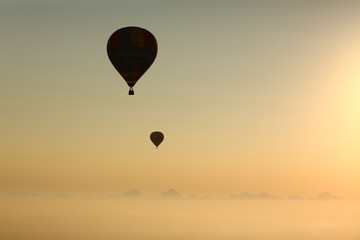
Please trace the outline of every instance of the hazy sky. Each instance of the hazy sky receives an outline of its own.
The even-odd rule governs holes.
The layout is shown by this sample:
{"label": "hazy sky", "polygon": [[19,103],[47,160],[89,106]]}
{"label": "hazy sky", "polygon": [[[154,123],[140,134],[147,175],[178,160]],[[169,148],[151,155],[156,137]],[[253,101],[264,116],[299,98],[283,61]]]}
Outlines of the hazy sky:
{"label": "hazy sky", "polygon": [[[88,193],[105,194],[137,189],[146,194],[158,194],[171,187],[187,195],[191,193],[220,196],[231,194],[267,192],[283,196],[292,195],[313,196],[325,190],[348,199],[360,199],[360,1],[172,1],[100,0],[2,1],[0,3],[1,54],[0,59],[0,153],[0,191],[4,193],[13,192],[39,192],[83,194]],[[134,96],[128,96],[128,87],[109,61],[106,52],[107,39],[115,30],[127,26],[138,26],[148,29],[158,40],[158,55],[153,65],[137,83]],[[162,131],[166,138],[157,151],[150,141],[149,134],[156,130]]]}

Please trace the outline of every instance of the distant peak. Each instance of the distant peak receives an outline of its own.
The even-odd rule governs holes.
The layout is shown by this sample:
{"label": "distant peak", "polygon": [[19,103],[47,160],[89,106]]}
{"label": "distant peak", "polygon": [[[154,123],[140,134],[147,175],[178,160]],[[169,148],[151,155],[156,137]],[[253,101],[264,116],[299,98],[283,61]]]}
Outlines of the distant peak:
{"label": "distant peak", "polygon": [[177,199],[182,198],[182,196],[179,192],[172,188],[171,188],[167,191],[162,193],[162,198],[171,199]]}

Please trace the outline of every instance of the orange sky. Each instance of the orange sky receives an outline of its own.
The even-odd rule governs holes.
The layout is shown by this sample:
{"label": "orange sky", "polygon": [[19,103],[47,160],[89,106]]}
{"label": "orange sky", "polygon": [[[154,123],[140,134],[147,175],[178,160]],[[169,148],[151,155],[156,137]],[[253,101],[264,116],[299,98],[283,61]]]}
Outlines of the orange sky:
{"label": "orange sky", "polygon": [[[291,195],[314,196],[325,190],[348,199],[360,199],[360,93],[360,60],[359,5],[356,1],[276,2],[216,1],[179,2],[171,1],[117,1],[84,3],[80,1],[21,1],[0,3],[0,24],[3,34],[0,43],[3,49],[0,59],[0,114],[0,189],[1,193],[18,192],[67,192],[76,194],[91,193],[104,194],[124,192],[130,189],[137,189],[148,194],[159,194],[172,186],[187,195],[192,193],[220,196],[245,192],[265,192],[285,196]],[[152,66],[135,87],[135,96],[127,96],[128,88],[107,59],[106,50],[107,39],[117,28],[134,25],[146,28],[157,38],[159,49],[157,58]],[[162,131],[166,138],[157,151],[149,139],[150,133],[156,130]]]}

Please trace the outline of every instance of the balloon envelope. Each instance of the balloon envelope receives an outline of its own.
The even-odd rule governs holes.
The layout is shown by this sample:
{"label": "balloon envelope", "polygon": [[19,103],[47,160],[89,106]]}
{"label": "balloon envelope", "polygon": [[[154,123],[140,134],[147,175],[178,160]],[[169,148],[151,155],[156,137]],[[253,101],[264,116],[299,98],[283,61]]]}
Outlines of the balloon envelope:
{"label": "balloon envelope", "polygon": [[154,36],[148,31],[142,28],[132,26],[119,29],[112,34],[108,40],[107,45],[107,53],[111,62],[115,68],[127,83],[132,91],[132,88],[141,77],[149,68],[155,60],[157,53],[157,42]]}
{"label": "balloon envelope", "polygon": [[164,139],[164,137],[163,133],[162,133],[158,131],[154,131],[156,132],[152,132],[150,136],[151,141],[153,142],[156,147],[157,148],[161,143]]}

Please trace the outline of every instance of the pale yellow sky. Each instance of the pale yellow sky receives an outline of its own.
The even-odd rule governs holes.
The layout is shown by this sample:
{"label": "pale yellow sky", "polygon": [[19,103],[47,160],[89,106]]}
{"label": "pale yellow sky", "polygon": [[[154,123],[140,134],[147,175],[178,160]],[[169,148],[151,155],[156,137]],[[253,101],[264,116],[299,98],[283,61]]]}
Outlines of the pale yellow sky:
{"label": "pale yellow sky", "polygon": [[[158,194],[172,187],[186,194],[193,193],[220,196],[245,192],[265,192],[285,196],[291,195],[314,196],[325,190],[348,199],[360,198],[360,69],[360,3],[352,1],[133,1],[55,1],[0,2],[0,25],[3,32],[0,42],[2,49],[0,60],[0,132],[0,191],[4,193],[15,192],[56,192],[110,194],[135,189],[147,194]],[[159,48],[157,58],[152,66],[137,83],[134,96],[127,96],[128,88],[107,59],[106,44],[108,38],[116,29],[131,25],[140,26],[152,32],[157,39]],[[162,131],[166,138],[157,151],[150,141],[149,134],[157,130]]]}

